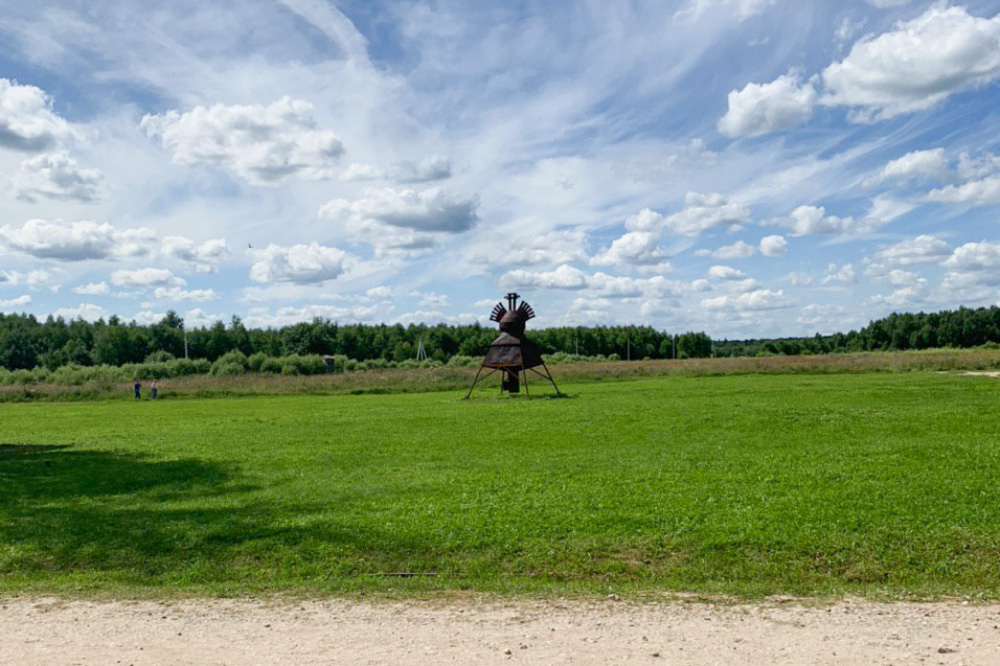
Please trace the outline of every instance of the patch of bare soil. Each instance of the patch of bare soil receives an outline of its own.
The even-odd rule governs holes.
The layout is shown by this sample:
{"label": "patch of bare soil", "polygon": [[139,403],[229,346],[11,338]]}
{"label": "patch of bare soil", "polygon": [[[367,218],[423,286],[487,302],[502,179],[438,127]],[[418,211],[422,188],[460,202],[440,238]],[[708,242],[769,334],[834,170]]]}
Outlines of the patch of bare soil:
{"label": "patch of bare soil", "polygon": [[828,604],[793,602],[737,605],[682,602],[638,603],[615,601],[521,601],[499,602],[449,601],[363,602],[332,600],[302,602],[201,600],[161,602],[104,602],[68,601],[52,598],[11,598],[0,601],[0,664],[13,666],[86,665],[182,665],[443,664],[706,664],[884,665],[933,664],[1000,665],[1000,604],[980,605],[955,602],[886,604],[851,600]]}

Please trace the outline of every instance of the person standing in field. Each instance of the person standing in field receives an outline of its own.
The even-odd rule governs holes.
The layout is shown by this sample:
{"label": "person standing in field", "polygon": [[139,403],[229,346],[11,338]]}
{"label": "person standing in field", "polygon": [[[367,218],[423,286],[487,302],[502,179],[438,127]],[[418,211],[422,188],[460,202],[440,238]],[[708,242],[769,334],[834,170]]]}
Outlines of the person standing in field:
{"label": "person standing in field", "polygon": [[141,397],[141,384],[139,379],[137,378],[134,385],[134,392],[135,400],[139,400]]}
{"label": "person standing in field", "polygon": [[157,397],[157,381],[154,379],[151,384],[151,399],[156,401]]}

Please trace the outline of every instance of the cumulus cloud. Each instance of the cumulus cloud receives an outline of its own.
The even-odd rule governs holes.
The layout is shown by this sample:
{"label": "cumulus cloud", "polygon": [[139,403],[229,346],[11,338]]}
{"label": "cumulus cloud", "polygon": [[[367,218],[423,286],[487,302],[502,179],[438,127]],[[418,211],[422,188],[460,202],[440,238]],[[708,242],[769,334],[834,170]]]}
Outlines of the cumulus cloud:
{"label": "cumulus cloud", "polygon": [[350,263],[350,257],[343,251],[334,247],[325,247],[314,242],[308,245],[297,245],[286,247],[270,244],[267,248],[249,251],[253,261],[250,271],[250,279],[263,283],[283,282],[297,284],[318,284],[335,279],[346,271]]}
{"label": "cumulus cloud", "polygon": [[559,230],[546,233],[515,237],[509,240],[509,247],[504,247],[503,252],[498,251],[497,239],[467,247],[464,252],[471,264],[481,266],[537,266],[563,264],[586,259],[586,234],[579,230]]}
{"label": "cumulus cloud", "polygon": [[114,285],[125,288],[146,289],[158,287],[165,287],[182,286],[186,284],[184,280],[175,276],[169,269],[149,268],[130,270],[116,270],[111,275],[111,280]]}
{"label": "cumulus cloud", "polygon": [[827,266],[826,274],[822,281],[822,285],[839,284],[852,284],[856,283],[856,271],[852,264],[845,264],[841,266],[832,263]]}
{"label": "cumulus cloud", "polygon": [[955,249],[951,256],[941,263],[951,273],[960,274],[975,275],[978,283],[991,285],[1000,284],[1000,243],[984,241],[980,242],[967,243]]}
{"label": "cumulus cloud", "polygon": [[92,259],[116,259],[145,256],[149,253],[155,241],[155,233],[150,229],[143,228],[119,230],[107,223],[100,224],[92,221],[64,222],[60,220],[52,221],[34,219],[26,221],[20,228],[8,226],[0,227],[0,240],[9,248],[38,258],[65,261],[80,261]]}
{"label": "cumulus cloud", "polygon": [[746,278],[746,274],[729,266],[717,265],[709,268],[708,272],[708,276],[714,279],[727,280],[742,280]]}
{"label": "cumulus cloud", "polygon": [[23,295],[14,299],[0,300],[0,309],[11,309],[30,304],[33,298],[29,295]]}
{"label": "cumulus cloud", "polygon": [[927,109],[939,103],[954,93],[991,83],[1000,77],[1000,16],[989,19],[973,17],[964,8],[938,3],[913,20],[896,23],[895,29],[876,37],[859,41],[842,61],[832,63],[821,73],[826,91],[821,100],[823,104],[856,107],[850,119],[861,122],[887,119],[905,113]]}
{"label": "cumulus cloud", "polygon": [[701,300],[702,307],[708,310],[728,310],[741,311],[770,310],[784,308],[790,306],[782,290],[759,289],[736,295],[728,295]]}
{"label": "cumulus cloud", "polygon": [[86,321],[93,322],[102,319],[107,318],[109,314],[107,310],[97,305],[89,303],[84,303],[75,307],[69,308],[59,308],[51,313],[54,318],[61,318],[65,320],[73,320],[82,319]]}
{"label": "cumulus cloud", "polygon": [[0,284],[11,286],[16,286],[25,285],[32,289],[48,285],[52,282],[53,276],[48,271],[39,269],[27,272],[11,271],[0,271]]}
{"label": "cumulus cloud", "polygon": [[420,191],[412,189],[397,190],[390,188],[365,190],[363,198],[353,201],[339,199],[328,202],[318,211],[321,217],[333,219],[346,219],[370,229],[370,225],[385,225],[424,232],[459,233],[469,230],[477,221],[478,197],[459,198],[452,195],[439,186]]}
{"label": "cumulus cloud", "polygon": [[912,239],[908,239],[884,248],[875,253],[872,257],[876,262],[890,266],[905,266],[921,264],[939,263],[952,254],[952,249],[944,240],[932,235],[920,235]]}
{"label": "cumulus cloud", "polygon": [[993,177],[968,182],[961,185],[950,185],[943,188],[935,189],[928,193],[926,200],[941,203],[953,203],[974,206],[992,205],[1000,203],[1000,176]]}
{"label": "cumulus cloud", "polygon": [[422,308],[443,308],[449,306],[449,300],[447,295],[432,293],[428,293],[424,294],[418,294],[421,298],[419,305]]}
{"label": "cumulus cloud", "polygon": [[226,105],[200,106],[182,114],[174,110],[162,115],[146,115],[140,123],[149,137],[159,139],[176,164],[187,166],[206,164],[224,168],[252,184],[274,184],[291,178],[322,179],[334,176],[333,166],[344,151],[342,142],[332,131],[318,129],[312,105],[305,101],[284,97],[270,105]]}
{"label": "cumulus cloud", "polygon": [[723,246],[710,253],[713,258],[727,260],[742,258],[746,258],[754,255],[758,251],[756,247],[741,240],[733,244],[727,246]]}
{"label": "cumulus cloud", "polygon": [[565,289],[574,290],[584,288],[587,284],[587,276],[580,270],[568,265],[562,265],[553,271],[545,272],[534,272],[520,269],[507,272],[500,279],[500,283],[504,288],[523,289]]}
{"label": "cumulus cloud", "polygon": [[907,4],[911,1],[909,0],[865,0],[871,5],[877,8],[883,9],[900,6]]}
{"label": "cumulus cloud", "polygon": [[665,262],[669,255],[659,244],[660,232],[631,231],[612,242],[611,246],[604,249],[591,259],[591,264],[601,266],[621,265],[630,266],[653,267],[661,270],[670,266]]}
{"label": "cumulus cloud", "polygon": [[748,83],[742,90],[730,92],[728,96],[728,112],[717,122],[718,131],[731,138],[758,136],[777,131],[789,130],[809,120],[818,97],[816,91],[810,83],[801,84],[797,76],[788,73],[767,84]]}
{"label": "cumulus cloud", "polygon": [[176,236],[168,236],[163,238],[161,246],[164,255],[193,265],[196,272],[203,273],[216,272],[219,263],[229,255],[229,249],[227,243],[224,239],[215,239],[209,240],[199,245],[187,238]]}
{"label": "cumulus cloud", "polygon": [[71,290],[75,293],[83,295],[107,295],[109,292],[109,288],[106,282],[103,281],[99,282],[86,284],[75,287]]}
{"label": "cumulus cloud", "polygon": [[887,163],[875,181],[880,182],[892,179],[900,180],[919,179],[923,180],[932,179],[940,180],[948,176],[948,165],[943,148],[913,151],[899,158]]}
{"label": "cumulus cloud", "polygon": [[895,290],[888,295],[876,295],[869,301],[874,305],[895,308],[901,308],[919,305],[925,302],[927,298],[928,292],[925,284],[921,283]]}
{"label": "cumulus cloud", "polygon": [[218,299],[217,293],[211,289],[204,289],[186,290],[179,287],[157,287],[154,292],[154,296],[157,300],[161,300],[179,302],[205,302]]}
{"label": "cumulus cloud", "polygon": [[803,205],[792,211],[790,218],[777,223],[788,227],[792,230],[794,236],[800,236],[816,234],[838,234],[851,233],[857,230],[859,226],[851,217],[843,218],[826,214],[825,208],[809,205]]}
{"label": "cumulus cloud", "polygon": [[306,305],[299,307],[285,307],[279,308],[273,312],[266,308],[251,308],[244,320],[246,326],[266,328],[276,328],[304,321],[311,321],[317,318],[346,323],[351,322],[370,322],[379,314],[378,306],[362,306],[342,307],[327,305]]}
{"label": "cumulus cloud", "polygon": [[53,112],[51,99],[42,89],[28,85],[20,85],[16,82],[5,78],[0,78],[0,147],[30,153],[41,153],[58,147],[75,138],[77,134],[66,121]]}
{"label": "cumulus cloud", "polygon": [[759,248],[762,255],[768,257],[778,257],[782,256],[786,253],[788,244],[787,240],[782,235],[769,235],[762,238],[759,245]]}
{"label": "cumulus cloud", "polygon": [[434,154],[428,156],[419,162],[403,161],[394,165],[390,172],[392,179],[399,183],[414,184],[443,180],[451,177],[451,161],[441,155]]}
{"label": "cumulus cloud", "polygon": [[393,298],[394,295],[392,290],[388,287],[384,286],[379,286],[367,290],[365,294],[368,298],[380,300],[387,300]]}
{"label": "cumulus cloud", "polygon": [[62,201],[93,202],[102,198],[106,180],[99,169],[82,169],[65,151],[49,154],[42,154],[25,160],[21,166],[21,172],[13,181],[14,190],[19,199],[31,203],[44,199]]}
{"label": "cumulus cloud", "polygon": [[341,181],[351,182],[371,180],[376,180],[383,177],[381,171],[372,165],[361,163],[352,163],[341,173],[339,177]]}
{"label": "cumulus cloud", "polygon": [[694,237],[709,229],[739,224],[750,221],[750,211],[746,206],[728,202],[721,194],[702,194],[690,192],[685,197],[684,209],[667,217],[647,208],[626,219],[625,226],[628,231],[651,231],[664,230],[675,235]]}

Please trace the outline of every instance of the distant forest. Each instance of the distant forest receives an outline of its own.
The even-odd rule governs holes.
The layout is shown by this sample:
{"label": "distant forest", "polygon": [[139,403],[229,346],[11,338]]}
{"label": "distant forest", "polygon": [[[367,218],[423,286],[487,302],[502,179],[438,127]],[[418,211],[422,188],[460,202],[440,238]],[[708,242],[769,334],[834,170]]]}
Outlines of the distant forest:
{"label": "distant forest", "polygon": [[[421,341],[429,358],[446,363],[452,356],[481,356],[497,334],[496,328],[478,325],[385,325],[343,324],[319,319],[275,329],[246,328],[237,316],[227,324],[220,321],[211,326],[185,330],[183,319],[171,310],[159,323],[148,325],[122,322],[118,317],[92,322],[48,317],[44,322],[25,314],[0,315],[0,366],[12,370],[42,367],[53,370],[66,365],[120,365],[179,358],[215,360],[231,351],[280,357],[294,355],[340,355],[359,361],[379,359],[397,362],[415,358]],[[802,355],[860,351],[922,349],[940,347],[968,347],[1000,343],[1000,308],[995,307],[914,314],[893,314],[856,331],[824,336],[753,340],[713,340],[703,332],[689,332],[677,335],[643,326],[559,327],[529,331],[529,337],[547,353],[639,359],[696,358],[714,356]]]}

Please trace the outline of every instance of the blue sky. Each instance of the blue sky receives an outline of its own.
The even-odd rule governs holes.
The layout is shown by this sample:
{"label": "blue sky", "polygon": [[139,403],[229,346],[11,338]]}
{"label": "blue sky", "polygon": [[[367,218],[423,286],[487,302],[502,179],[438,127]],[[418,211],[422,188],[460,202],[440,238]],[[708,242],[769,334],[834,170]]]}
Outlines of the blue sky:
{"label": "blue sky", "polygon": [[1000,274],[1000,1],[954,3],[898,0],[679,0],[672,2],[334,2],[304,0],[223,4],[176,1],[150,9],[148,3],[114,0],[103,2],[0,2],[0,311],[93,319],[114,314],[148,324],[175,309],[193,326],[237,315],[252,326],[277,326],[321,316],[345,322],[485,322],[493,303],[511,289],[525,295],[538,313],[537,325],[638,323],[672,331],[704,330],[717,339],[809,334],[854,329],[888,313],[997,304]]}

